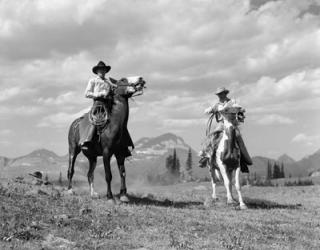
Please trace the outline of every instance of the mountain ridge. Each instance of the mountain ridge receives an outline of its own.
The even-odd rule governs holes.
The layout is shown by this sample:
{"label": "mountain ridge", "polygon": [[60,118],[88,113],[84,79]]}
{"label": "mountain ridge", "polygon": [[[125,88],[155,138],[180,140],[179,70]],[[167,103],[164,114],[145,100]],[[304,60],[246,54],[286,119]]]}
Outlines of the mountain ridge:
{"label": "mountain ridge", "polygon": [[[185,142],[183,138],[172,133],[166,133],[155,137],[143,137],[136,141],[136,148],[133,152],[133,156],[130,160],[126,161],[127,171],[133,176],[139,178],[151,174],[155,175],[164,173],[166,171],[165,164],[165,160],[168,155],[172,154],[174,148],[176,149],[180,162],[181,168],[184,167],[189,149],[191,149],[193,161],[193,172],[197,179],[208,175],[208,170],[197,167],[199,158],[197,152],[189,145]],[[0,156],[0,169],[4,172],[15,174],[37,171],[38,170],[43,170],[56,175],[58,171],[66,173],[68,166],[68,159],[67,155],[59,156],[54,152],[44,148],[40,148],[25,155],[14,158]],[[249,167],[251,174],[255,173],[260,176],[266,176],[268,161],[272,164],[276,162],[284,164],[286,176],[308,176],[314,171],[320,168],[319,164],[320,160],[320,150],[317,150],[315,153],[307,156],[298,161],[296,161],[286,154],[282,155],[276,159],[260,156],[256,156],[252,157],[254,165]],[[84,177],[88,168],[88,163],[82,154],[77,158],[76,167],[81,170]],[[103,175],[102,159],[99,157],[97,169]],[[111,165],[115,165],[114,159]]]}

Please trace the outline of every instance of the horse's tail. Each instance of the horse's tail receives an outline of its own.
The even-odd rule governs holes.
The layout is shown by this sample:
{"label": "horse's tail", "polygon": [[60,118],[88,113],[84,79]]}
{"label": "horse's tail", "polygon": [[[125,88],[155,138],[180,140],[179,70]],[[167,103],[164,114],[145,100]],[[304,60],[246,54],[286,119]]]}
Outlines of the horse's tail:
{"label": "horse's tail", "polygon": [[75,147],[79,144],[80,138],[79,127],[79,123],[81,119],[81,118],[82,117],[78,118],[72,122],[69,128],[68,136],[69,152],[70,150],[70,149]]}

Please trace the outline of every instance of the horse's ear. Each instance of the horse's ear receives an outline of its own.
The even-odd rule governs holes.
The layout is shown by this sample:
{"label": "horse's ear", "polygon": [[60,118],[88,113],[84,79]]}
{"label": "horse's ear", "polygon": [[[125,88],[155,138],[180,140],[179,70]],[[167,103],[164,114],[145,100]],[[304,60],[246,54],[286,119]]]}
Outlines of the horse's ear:
{"label": "horse's ear", "polygon": [[109,77],[109,78],[111,82],[111,83],[116,84],[118,81],[116,79]]}
{"label": "horse's ear", "polygon": [[119,81],[125,84],[128,84],[128,82],[127,78],[121,78]]}

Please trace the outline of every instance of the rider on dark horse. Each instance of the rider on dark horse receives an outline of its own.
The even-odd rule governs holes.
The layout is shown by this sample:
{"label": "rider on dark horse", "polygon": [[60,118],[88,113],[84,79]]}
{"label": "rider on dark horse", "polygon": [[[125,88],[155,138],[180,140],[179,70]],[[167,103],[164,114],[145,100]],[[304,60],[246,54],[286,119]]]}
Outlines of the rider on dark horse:
{"label": "rider on dark horse", "polygon": [[[104,62],[100,61],[97,65],[92,68],[93,73],[97,75],[96,77],[89,80],[88,85],[85,92],[85,97],[93,99],[93,110],[97,106],[105,103],[109,103],[109,107],[106,108],[110,110],[110,106],[112,103],[112,96],[113,90],[118,86],[112,83],[107,79],[105,77],[106,73],[110,72],[111,66],[107,66]],[[88,148],[91,142],[96,131],[96,126],[91,123],[87,131],[87,135],[83,139],[85,140],[79,144],[84,149]]]}
{"label": "rider on dark horse", "polygon": [[[205,167],[211,155],[214,155],[216,151],[218,145],[224,128],[223,123],[223,119],[221,119],[221,115],[219,111],[219,108],[232,103],[235,103],[235,100],[229,98],[228,96],[229,90],[223,87],[221,87],[216,90],[215,94],[219,97],[219,102],[205,110],[205,114],[210,114],[214,116],[217,123],[216,127],[214,129],[211,133],[207,135],[209,140],[206,146],[200,153],[201,158],[199,162],[199,167]],[[245,162],[244,159],[241,163],[241,172],[249,172],[247,165],[251,165],[250,162]],[[238,144],[242,143],[241,144],[242,147],[245,147],[240,133],[237,129],[237,134]],[[239,113],[237,118],[241,121],[245,120],[244,113]]]}

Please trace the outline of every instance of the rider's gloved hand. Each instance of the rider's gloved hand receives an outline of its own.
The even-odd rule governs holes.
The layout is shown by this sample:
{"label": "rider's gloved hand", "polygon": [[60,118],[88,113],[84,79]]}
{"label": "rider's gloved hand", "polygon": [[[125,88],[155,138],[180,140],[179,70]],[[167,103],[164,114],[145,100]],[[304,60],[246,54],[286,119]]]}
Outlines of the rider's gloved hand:
{"label": "rider's gloved hand", "polygon": [[204,110],[205,115],[206,114],[210,114],[212,112],[212,108],[210,107]]}

